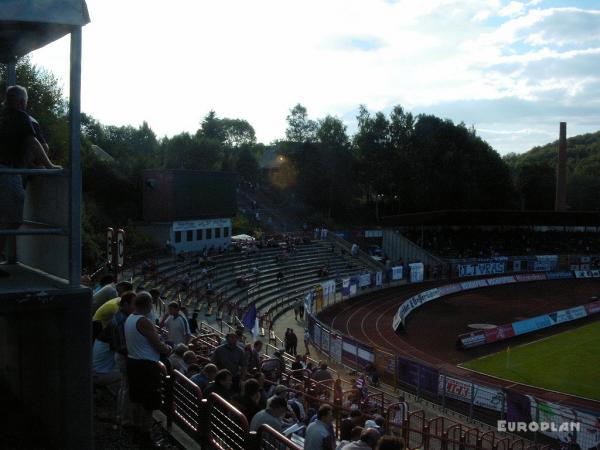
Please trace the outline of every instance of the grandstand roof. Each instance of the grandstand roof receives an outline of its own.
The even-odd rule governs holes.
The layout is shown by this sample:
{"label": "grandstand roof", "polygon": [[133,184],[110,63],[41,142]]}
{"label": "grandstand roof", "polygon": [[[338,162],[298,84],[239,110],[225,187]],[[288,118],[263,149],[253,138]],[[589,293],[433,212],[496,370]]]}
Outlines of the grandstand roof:
{"label": "grandstand roof", "polygon": [[90,20],[85,0],[0,0],[0,62],[7,63],[11,61],[60,38],[71,32],[73,27],[86,25]]}
{"label": "grandstand roof", "polygon": [[438,211],[414,213],[382,217],[382,224],[386,226],[451,226],[455,225],[472,226],[566,226],[572,227],[577,226],[600,226],[600,211],[569,211],[565,212],[543,211],[497,210],[440,210]]}

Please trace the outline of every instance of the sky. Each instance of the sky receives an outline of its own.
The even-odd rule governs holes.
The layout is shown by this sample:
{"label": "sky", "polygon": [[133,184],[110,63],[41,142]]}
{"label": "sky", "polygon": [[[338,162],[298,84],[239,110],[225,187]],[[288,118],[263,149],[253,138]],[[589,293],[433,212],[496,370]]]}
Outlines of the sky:
{"label": "sky", "polygon": [[[330,115],[341,117],[351,134],[356,131],[356,114],[361,103],[371,111],[389,112],[396,104],[415,114],[432,114],[471,126],[500,153],[520,152],[558,139],[559,121],[567,121],[569,136],[600,130],[600,0],[539,0],[523,1],[487,0],[182,0],[86,0],[92,22],[83,28],[82,110],[105,124],[138,126],[146,120],[159,137],[197,130],[203,117],[212,109],[221,117],[246,119],[255,129],[258,141],[266,144],[285,137],[286,117],[293,106],[301,102],[314,120]],[[65,38],[33,53],[33,62],[55,73],[67,91],[69,39]]]}

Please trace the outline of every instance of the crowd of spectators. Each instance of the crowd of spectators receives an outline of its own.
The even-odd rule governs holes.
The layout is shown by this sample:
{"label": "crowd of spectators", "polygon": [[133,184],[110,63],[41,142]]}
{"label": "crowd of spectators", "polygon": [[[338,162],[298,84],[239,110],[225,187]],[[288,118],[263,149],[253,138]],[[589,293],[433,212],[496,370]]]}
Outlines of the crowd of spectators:
{"label": "crowd of spectators", "polygon": [[[299,435],[304,437],[306,449],[336,449],[336,442],[332,424],[333,413],[331,407],[314,401],[316,397],[326,402],[333,400],[332,387],[335,383],[334,376],[324,361],[316,365],[309,361],[307,335],[304,336],[306,352],[303,356],[297,350],[298,338],[293,329],[288,329],[284,341],[286,348],[279,349],[270,356],[263,354],[263,344],[259,339],[247,343],[242,329],[230,333],[208,353],[199,353],[195,334],[198,329],[197,315],[188,318],[185,310],[176,302],[169,302],[167,312],[161,317],[157,317],[153,307],[161,298],[157,289],[146,290],[142,285],[135,288],[128,282],[116,282],[107,276],[95,292],[93,298],[94,314],[92,319],[94,332],[93,355],[93,379],[95,389],[103,389],[116,399],[115,424],[132,432],[141,443],[151,446],[161,439],[162,429],[155,425],[152,414],[160,405],[160,360],[170,372],[176,370],[188,378],[199,387],[203,398],[211,399],[212,392],[235,406],[246,416],[251,430],[256,430],[266,423],[281,433],[294,424]],[[383,419],[367,420],[357,408],[349,418],[343,422],[342,441],[337,448],[403,448],[403,446],[390,447],[389,440],[381,438]],[[304,398],[307,381],[315,382],[318,389],[311,391],[311,403]],[[285,353],[296,357],[286,371]],[[348,430],[348,420],[355,425]],[[297,380],[295,386],[290,380]],[[358,400],[353,406],[358,408]]]}
{"label": "crowd of spectators", "polygon": [[499,256],[522,256],[552,254],[560,255],[569,254],[580,254],[585,255],[600,254],[600,233],[584,232],[550,231],[535,231],[523,228],[505,229],[459,228],[461,229],[444,228],[442,229],[408,229],[401,231],[402,235],[421,246],[434,255],[450,259],[479,258],[491,258]]}

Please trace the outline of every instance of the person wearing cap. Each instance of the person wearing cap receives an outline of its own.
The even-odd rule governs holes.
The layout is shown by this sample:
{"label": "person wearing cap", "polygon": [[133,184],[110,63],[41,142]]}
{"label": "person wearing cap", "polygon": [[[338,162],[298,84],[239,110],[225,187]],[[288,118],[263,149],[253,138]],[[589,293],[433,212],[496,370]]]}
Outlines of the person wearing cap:
{"label": "person wearing cap", "polygon": [[103,330],[118,311],[121,298],[126,292],[133,292],[131,283],[124,281],[117,283],[116,287],[118,296],[107,301],[95,310],[92,320],[94,322],[99,322]]}
{"label": "person wearing cap", "polygon": [[[289,424],[290,425],[295,422],[299,422],[299,419],[295,413],[295,412],[291,405],[287,404],[287,411],[283,419],[284,424]],[[287,403],[287,396],[288,390],[286,386],[282,385],[277,385],[274,389],[273,394],[271,398],[278,397],[283,398]]]}
{"label": "person wearing cap", "polygon": [[244,350],[237,345],[237,337],[235,333],[228,333],[226,337],[226,343],[223,344],[217,347],[213,353],[212,358],[213,363],[220,369],[228,369],[233,378],[233,389],[236,393],[239,389],[240,380],[241,381],[246,377],[246,358]]}
{"label": "person wearing cap", "polygon": [[359,440],[348,444],[343,447],[342,450],[371,450],[375,449],[379,440],[381,436],[380,432],[375,428],[369,428],[365,422],[365,428],[362,432]]}
{"label": "person wearing cap", "polygon": [[335,447],[335,436],[333,432],[332,424],[334,420],[333,410],[330,405],[325,404],[321,405],[317,413],[317,420],[309,424],[306,431],[304,445],[304,450],[333,450]]}

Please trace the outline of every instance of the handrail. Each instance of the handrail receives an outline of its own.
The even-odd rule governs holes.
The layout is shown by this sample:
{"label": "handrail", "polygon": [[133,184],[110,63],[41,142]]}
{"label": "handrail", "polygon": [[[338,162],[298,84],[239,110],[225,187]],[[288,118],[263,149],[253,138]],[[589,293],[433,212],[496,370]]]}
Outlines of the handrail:
{"label": "handrail", "polygon": [[68,175],[68,170],[64,168],[50,169],[38,169],[16,168],[0,167],[0,174],[17,175],[44,175],[49,176],[64,175]]}
{"label": "handrail", "polygon": [[258,450],[302,450],[302,447],[301,447],[268,425],[264,424],[258,429]]}
{"label": "handrail", "polygon": [[213,447],[223,450],[247,450],[249,441],[249,424],[244,414],[217,394],[212,392],[209,399],[209,442]]}

